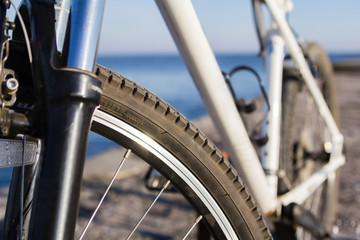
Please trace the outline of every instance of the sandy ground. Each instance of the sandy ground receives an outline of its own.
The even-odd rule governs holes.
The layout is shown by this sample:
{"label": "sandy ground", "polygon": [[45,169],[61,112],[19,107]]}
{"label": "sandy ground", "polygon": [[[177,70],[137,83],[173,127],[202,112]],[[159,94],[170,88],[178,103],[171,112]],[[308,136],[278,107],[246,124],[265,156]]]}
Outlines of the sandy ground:
{"label": "sandy ground", "polygon": [[[339,198],[339,205],[337,221],[340,231],[344,233],[354,234],[360,218],[360,161],[359,157],[360,153],[360,104],[360,71],[341,71],[336,71],[336,80],[340,112],[340,128],[345,137],[347,164],[340,170],[341,176]],[[109,205],[100,211],[94,222],[95,226],[104,222],[109,222],[116,217],[118,225],[108,225],[103,228],[88,234],[89,239],[113,239],[119,231],[129,233],[131,224],[136,223],[139,217],[135,210],[143,210],[148,206],[155,195],[146,190],[142,178],[148,170],[147,166],[139,164],[135,157],[126,162],[127,171],[118,178],[122,179],[121,184],[116,182],[114,188],[106,199]],[[82,194],[80,212],[80,219],[77,232],[80,233],[92,211],[96,206],[96,201],[106,189],[106,184],[111,178],[110,170],[115,169],[117,164],[113,158],[120,159],[123,153],[115,149],[90,159],[87,164],[85,173],[84,190]],[[185,212],[184,218],[193,221],[196,217],[190,206],[176,194],[168,193],[155,210],[153,210],[147,224],[157,228],[166,228],[159,223],[166,217],[169,223],[162,235],[154,235],[150,229],[142,228],[139,235],[135,236],[134,239],[143,239],[144,234],[150,239],[170,239],[169,235],[179,232],[188,222],[179,220],[179,212]],[[215,143],[221,144],[221,140],[214,129],[209,118],[202,118],[195,122]],[[0,191],[0,214],[3,214],[6,201],[6,195],[7,189],[3,187]],[[170,202],[174,198],[179,199],[180,204],[175,205]],[[129,212],[126,216],[119,219],[119,215],[124,212]],[[137,202],[138,195],[144,198],[143,202]],[[122,199],[127,199],[125,204],[120,205]],[[119,193],[123,198],[117,197],[114,193]],[[191,227],[186,225],[185,229]],[[95,176],[95,172],[100,173]],[[130,211],[127,209],[136,209]]]}

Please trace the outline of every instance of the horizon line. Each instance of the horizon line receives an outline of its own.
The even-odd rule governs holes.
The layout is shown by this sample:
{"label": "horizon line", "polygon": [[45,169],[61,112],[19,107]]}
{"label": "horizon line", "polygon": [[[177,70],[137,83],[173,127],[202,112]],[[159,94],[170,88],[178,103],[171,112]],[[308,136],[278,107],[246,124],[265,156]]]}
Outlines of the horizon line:
{"label": "horizon line", "polygon": [[[180,53],[176,51],[174,51],[169,52],[114,52],[100,52],[98,53],[98,57],[116,57],[123,56],[125,57],[132,56],[180,56]],[[223,51],[216,52],[217,51],[214,52],[215,56],[220,55],[255,55],[260,56],[260,52],[258,51],[238,51],[230,52],[226,51],[222,52]],[[360,57],[360,51],[356,52],[352,51],[345,51],[335,50],[333,51],[328,51],[326,52],[330,55],[338,55],[343,54],[348,55],[352,55],[356,57]]]}

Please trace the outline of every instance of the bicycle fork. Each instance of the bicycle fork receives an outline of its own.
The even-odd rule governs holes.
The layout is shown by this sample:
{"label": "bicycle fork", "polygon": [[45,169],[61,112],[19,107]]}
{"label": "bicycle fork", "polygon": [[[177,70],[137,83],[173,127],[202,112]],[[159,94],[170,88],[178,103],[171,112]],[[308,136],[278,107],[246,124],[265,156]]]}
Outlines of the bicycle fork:
{"label": "bicycle fork", "polygon": [[[39,86],[36,82],[40,81],[40,86],[37,92],[41,93],[39,101],[41,108],[41,114],[45,113],[40,125],[40,131],[44,140],[44,150],[40,164],[39,183],[35,190],[30,231],[30,238],[35,239],[72,239],[74,235],[85,155],[90,123],[94,109],[98,105],[101,94],[101,82],[91,73],[93,69],[96,55],[98,38],[101,24],[95,26],[88,20],[93,19],[101,23],[104,1],[73,1],[72,22],[70,32],[70,49],[68,63],[68,67],[59,68],[55,38],[54,8],[53,1],[38,1],[30,0],[33,39],[37,39],[33,44],[34,61],[33,66],[34,72],[35,86]],[[77,26],[85,27],[80,31]]]}

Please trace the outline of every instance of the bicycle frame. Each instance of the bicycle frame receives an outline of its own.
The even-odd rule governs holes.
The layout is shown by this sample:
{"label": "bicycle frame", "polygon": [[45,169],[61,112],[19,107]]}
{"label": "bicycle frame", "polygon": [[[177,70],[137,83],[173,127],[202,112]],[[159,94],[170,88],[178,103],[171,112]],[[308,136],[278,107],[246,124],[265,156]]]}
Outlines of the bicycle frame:
{"label": "bicycle frame", "polygon": [[[287,205],[292,202],[301,203],[308,197],[326,180],[331,181],[334,175],[334,171],[344,164],[345,159],[342,153],[343,138],[339,131],[331,114],[317,86],[300,48],[285,18],[289,1],[279,0],[269,0],[265,1],[272,16],[272,28],[268,35],[268,40],[266,64],[266,71],[270,84],[270,96],[269,139],[267,153],[268,157],[262,160],[263,166],[260,165],[259,160],[245,130],[244,125],[238,113],[214,56],[190,1],[156,0],[157,4],[191,75],[204,101],[206,107],[219,133],[230,156],[232,163],[250,188],[259,206],[265,214],[270,215],[276,213],[281,205]],[[269,170],[274,173],[278,172],[280,132],[281,97],[282,75],[285,45],[287,47],[314,99],[325,122],[331,133],[333,147],[329,163],[323,168],[314,174],[311,178],[282,197],[277,199],[277,175],[265,175],[263,168]]]}
{"label": "bicycle frame", "polygon": [[[271,106],[269,132],[268,157],[262,160],[262,166],[254,149],[208,42],[190,0],[173,1],[169,0],[156,0],[159,9],[195,82],[228,152],[233,164],[249,187],[262,211],[269,216],[279,213],[281,206],[294,202],[301,203],[325,180],[332,181],[334,171],[346,162],[342,152],[343,139],[308,67],[300,48],[285,19],[286,7],[283,0],[265,0],[273,19],[272,27],[268,40],[267,74],[270,82],[270,102]],[[72,16],[69,45],[69,58],[67,67],[59,68],[55,37],[55,26],[52,0],[45,1],[27,0],[31,21],[32,36],[37,40],[34,45],[34,82],[39,94],[39,104],[46,114],[45,119],[40,123],[39,134],[44,140],[46,147],[42,160],[41,176],[46,181],[40,181],[34,195],[39,197],[34,200],[32,222],[36,222],[33,236],[46,239],[55,238],[72,238],[74,230],[70,226],[75,226],[77,204],[85,153],[85,147],[92,113],[100,98],[101,93],[99,81],[91,73],[96,58],[97,41],[92,45],[94,37],[98,37],[101,23],[101,18],[104,0],[74,1],[73,7],[78,6],[82,15]],[[266,176],[263,168],[278,173],[281,92],[282,70],[285,45],[289,51],[313,96],[323,118],[331,132],[332,142],[332,152],[329,164],[314,174],[311,178],[282,197],[277,198],[277,176],[272,175]],[[80,2],[85,2],[89,7],[79,6]],[[84,26],[90,27],[81,30],[76,26]],[[43,234],[43,228],[51,229]],[[44,211],[52,213],[42,216]],[[64,118],[57,119],[58,115]],[[94,26],[89,20],[93,20]],[[60,88],[65,85],[66,89]]]}
{"label": "bicycle frame", "polygon": [[[287,14],[290,1],[282,1],[266,0],[265,2],[268,7],[273,19],[273,21],[276,25],[274,29],[276,35],[271,36],[273,45],[281,45],[284,43],[278,43],[277,40],[278,36],[281,36],[293,60],[296,64],[303,79],[315,101],[315,102],[324,121],[330,132],[332,144],[330,162],[317,172],[310,178],[299,186],[294,189],[281,198],[282,204],[286,206],[292,202],[299,203],[303,203],[326,179],[332,186],[334,179],[334,172],[345,163],[345,158],[343,155],[343,137],[339,130],[321,93],[309,68],[301,49],[286,20],[286,14]],[[271,164],[277,161],[271,158],[266,162],[265,166],[274,167],[276,164]],[[270,84],[277,85],[277,80],[275,80],[270,77]],[[282,50],[282,54],[280,51],[273,53],[278,55],[283,54],[284,50]],[[274,148],[269,150],[271,152],[279,151]],[[279,100],[279,96],[274,96],[276,102]],[[281,88],[281,84],[273,87],[273,88]],[[277,121],[277,116],[273,116],[273,120]],[[275,157],[278,154],[268,154]],[[270,90],[270,94],[277,95]],[[279,131],[272,134],[279,135]],[[274,111],[271,115],[276,115],[276,112]],[[282,60],[278,62],[282,65]],[[278,129],[275,125],[273,129]],[[274,137],[271,134],[269,138]],[[279,169],[271,169],[276,171]],[[277,46],[272,49],[277,49]]]}

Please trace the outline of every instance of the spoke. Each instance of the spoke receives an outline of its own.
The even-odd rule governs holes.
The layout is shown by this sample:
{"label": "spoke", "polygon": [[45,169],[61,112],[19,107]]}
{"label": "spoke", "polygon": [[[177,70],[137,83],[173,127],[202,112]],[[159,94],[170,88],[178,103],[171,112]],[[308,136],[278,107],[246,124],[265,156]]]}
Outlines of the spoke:
{"label": "spoke", "polygon": [[168,180],[163,187],[154,200],[143,215],[134,228],[127,238],[127,240],[131,238],[131,237],[137,229],[148,213],[154,205],[158,199],[164,191],[169,186],[170,182],[170,180]]}
{"label": "spoke", "polygon": [[201,215],[198,217],[197,218],[194,222],[194,223],[186,234],[183,239],[186,239],[188,236],[199,222],[201,221],[203,217]]}
{"label": "spoke", "polygon": [[127,149],[127,150],[124,155],[122,160],[119,165],[107,188],[100,201],[95,210],[84,229],[79,239],[80,240],[83,238],[87,230],[94,218],[103,202],[105,198],[113,184],[125,161],[127,159],[131,152],[131,149]]}

